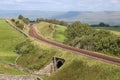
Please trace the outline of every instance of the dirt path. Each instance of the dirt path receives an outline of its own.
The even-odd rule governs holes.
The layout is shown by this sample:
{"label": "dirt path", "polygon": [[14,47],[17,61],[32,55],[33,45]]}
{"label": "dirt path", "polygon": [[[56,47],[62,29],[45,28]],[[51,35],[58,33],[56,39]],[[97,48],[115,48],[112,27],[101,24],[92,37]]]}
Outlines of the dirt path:
{"label": "dirt path", "polygon": [[102,54],[100,54],[93,52],[81,49],[79,49],[69,46],[63,44],[53,41],[47,39],[40,36],[36,31],[34,27],[36,26],[33,27],[32,25],[30,28],[29,35],[33,37],[39,41],[41,41],[49,44],[53,46],[61,48],[72,52],[75,54],[83,55],[88,57],[91,58],[98,60],[102,60],[101,61],[113,64],[118,65],[120,66],[120,58],[110,56]]}

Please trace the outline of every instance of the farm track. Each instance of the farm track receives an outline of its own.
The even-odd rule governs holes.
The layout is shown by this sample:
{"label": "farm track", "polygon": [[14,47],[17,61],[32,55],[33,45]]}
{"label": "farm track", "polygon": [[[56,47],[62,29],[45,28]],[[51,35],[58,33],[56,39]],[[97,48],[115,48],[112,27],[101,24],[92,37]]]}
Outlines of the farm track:
{"label": "farm track", "polygon": [[30,29],[29,34],[32,38],[33,37],[39,41],[41,41],[56,47],[61,48],[65,50],[67,50],[74,53],[75,54],[77,54],[89,57],[90,58],[91,58],[105,62],[112,64],[114,64],[120,66],[120,58],[110,56],[102,54],[96,53],[94,52],[81,49],[78,49],[70,46],[64,45],[64,44],[49,40],[40,36],[37,32],[34,27],[36,26],[30,25]]}

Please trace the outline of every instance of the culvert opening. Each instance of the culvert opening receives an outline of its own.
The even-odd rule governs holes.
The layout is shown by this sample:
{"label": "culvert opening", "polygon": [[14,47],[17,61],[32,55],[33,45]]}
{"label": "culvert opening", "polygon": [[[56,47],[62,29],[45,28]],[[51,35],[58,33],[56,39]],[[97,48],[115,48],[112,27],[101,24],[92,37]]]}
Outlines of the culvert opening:
{"label": "culvert opening", "polygon": [[54,71],[55,71],[61,67],[62,67],[65,61],[64,59],[56,57],[53,57],[53,59]]}
{"label": "culvert opening", "polygon": [[63,62],[62,61],[58,61],[57,64],[57,69],[61,67],[63,64]]}

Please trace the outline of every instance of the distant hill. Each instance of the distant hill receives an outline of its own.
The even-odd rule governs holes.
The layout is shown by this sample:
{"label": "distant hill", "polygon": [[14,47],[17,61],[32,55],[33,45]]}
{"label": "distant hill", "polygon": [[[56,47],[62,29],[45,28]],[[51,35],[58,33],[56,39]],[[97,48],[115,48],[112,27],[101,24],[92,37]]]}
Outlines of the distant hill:
{"label": "distant hill", "polygon": [[111,25],[120,25],[120,11],[104,11],[100,12],[84,11],[75,11],[63,12],[49,11],[45,11],[29,10],[20,10],[22,11],[16,10],[10,10],[6,11],[4,10],[0,10],[0,18],[1,18],[5,17],[4,18],[8,17],[6,18],[12,17],[16,17],[21,14],[26,17],[31,18],[29,19],[42,18],[53,18],[61,20],[65,20],[69,22],[78,21],[80,21],[86,23],[93,24],[97,24],[101,22],[107,23]]}
{"label": "distant hill", "polygon": [[80,21],[86,23],[93,24],[97,24],[101,22],[107,23],[111,25],[120,25],[120,11],[105,11],[103,12],[67,12],[61,15],[55,16],[55,18],[68,21]]}

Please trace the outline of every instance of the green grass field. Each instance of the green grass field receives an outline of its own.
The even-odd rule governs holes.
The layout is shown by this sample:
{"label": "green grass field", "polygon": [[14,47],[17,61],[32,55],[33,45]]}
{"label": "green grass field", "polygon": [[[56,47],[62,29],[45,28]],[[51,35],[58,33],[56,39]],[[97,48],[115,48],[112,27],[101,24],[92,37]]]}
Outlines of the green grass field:
{"label": "green grass field", "polygon": [[53,37],[54,39],[55,40],[59,42],[64,42],[65,38],[64,33],[66,29],[66,27],[58,25],[55,27],[55,32]]}
{"label": "green grass field", "polygon": [[4,74],[17,75],[29,75],[29,73],[22,71],[18,71],[20,70],[15,69],[12,67],[4,63],[5,62],[10,63],[14,63],[15,60],[18,55],[18,53],[17,55],[14,51],[15,46],[19,43],[25,40],[25,37],[20,33],[7,24],[4,20],[0,20],[0,74]]}
{"label": "green grass field", "polygon": [[17,55],[14,51],[14,49],[16,45],[26,39],[25,38],[21,33],[20,33],[7,24],[5,21],[1,20],[0,21],[0,60],[2,61],[6,61],[12,63],[14,62],[17,56]]}
{"label": "green grass field", "polygon": [[118,31],[120,32],[120,27],[94,27],[100,29],[105,29],[109,30]]}
{"label": "green grass field", "polygon": [[120,35],[120,27],[93,27],[96,29],[103,29],[108,30],[117,35]]}

